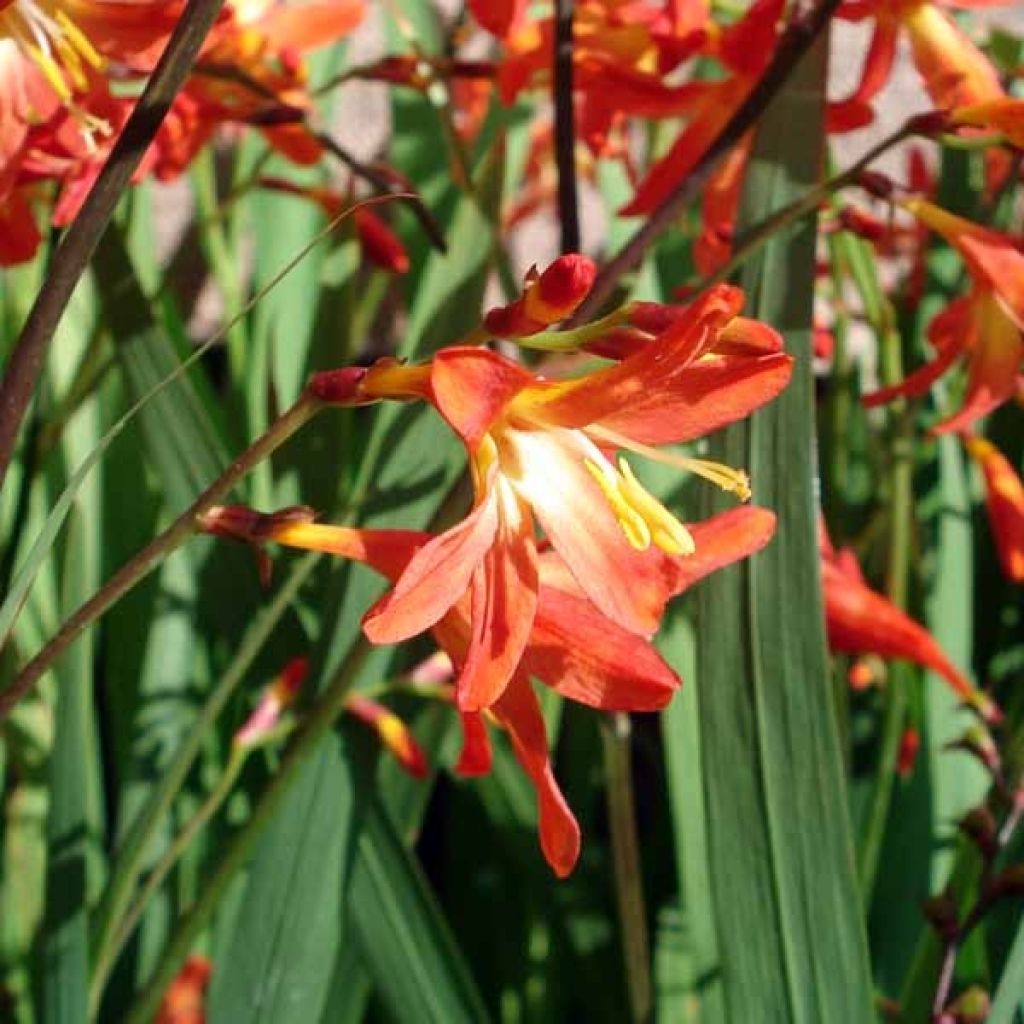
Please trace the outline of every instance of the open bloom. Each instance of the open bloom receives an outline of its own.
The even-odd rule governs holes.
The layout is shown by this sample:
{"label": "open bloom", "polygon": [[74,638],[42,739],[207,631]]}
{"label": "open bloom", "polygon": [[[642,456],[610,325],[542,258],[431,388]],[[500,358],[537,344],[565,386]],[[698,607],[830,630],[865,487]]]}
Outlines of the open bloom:
{"label": "open bloom", "polygon": [[853,552],[848,549],[835,550],[822,532],[822,572],[828,645],[833,652],[845,654],[875,654],[881,657],[905,659],[940,675],[960,698],[973,707],[988,721],[993,722],[1002,718],[999,709],[987,695],[975,688],[951,661],[931,634],[890,601],[867,585]]}
{"label": "open bloom", "polygon": [[[872,120],[871,102],[887,83],[895,62],[899,37],[905,32],[910,44],[912,60],[930,97],[937,107],[946,108],[995,100],[1005,95],[996,69],[988,58],[964,33],[940,5],[929,0],[849,0],[839,9],[839,17],[853,22],[873,17],[875,26],[859,84],[849,97],[830,106],[829,121],[831,131],[857,128]],[[986,0],[957,0],[956,7],[987,6]]]}
{"label": "open bloom", "polygon": [[138,71],[150,71],[183,9],[179,0],[6,0],[0,4],[0,168],[18,148],[29,127],[50,117],[63,107],[73,113],[85,138],[109,133],[109,127],[78,100],[90,90],[92,76],[105,69],[109,59]]}
{"label": "open bloom", "polygon": [[[759,82],[774,53],[783,6],[780,0],[756,0],[740,21],[721,31],[714,52],[725,66],[728,74],[720,80],[689,83],[685,108],[674,111],[688,118],[686,126],[670,148],[650,169],[630,202],[619,213],[629,216],[649,213],[665,200],[679,182],[687,176]],[[735,177],[738,171],[734,164],[730,173]]]}
{"label": "open bloom", "polygon": [[[653,711],[665,707],[680,681],[650,643],[607,618],[588,597],[556,552],[547,549],[536,556],[537,589],[527,637],[505,687],[486,712],[508,731],[516,755],[538,793],[540,843],[546,858],[558,876],[570,873],[580,848],[580,830],[554,778],[543,719],[529,678],[534,677],[564,697],[602,710]],[[303,510],[288,510],[265,516],[240,506],[213,508],[202,520],[204,530],[254,543],[272,542],[297,548],[317,550],[364,562],[391,582],[395,594],[408,571],[438,539],[416,531],[358,529],[314,523]],[[774,515],[763,509],[742,506],[690,527],[697,551],[691,557],[666,560],[662,582],[666,597],[683,591],[714,570],[763,548],[774,531]],[[463,590],[431,625],[432,636],[464,679],[467,660],[474,655],[477,593],[463,582]],[[490,750],[481,712],[462,710],[465,744],[458,768],[462,774],[480,774],[489,770]],[[446,590],[446,580],[436,579],[435,587]]]}
{"label": "open bloom", "polygon": [[985,479],[987,510],[999,557],[1005,576],[1014,583],[1024,583],[1024,483],[1008,459],[991,442],[979,437],[968,437],[964,440],[968,451],[981,468]]}
{"label": "open bloom", "polygon": [[535,530],[538,525],[590,601],[611,621],[635,635],[650,636],[657,628],[670,588],[665,585],[677,559],[692,556],[697,545],[689,530],[643,487],[624,458],[613,461],[613,452],[626,451],[694,472],[745,499],[751,492],[744,472],[661,450],[658,446],[691,440],[744,416],[779,393],[791,374],[791,359],[780,351],[758,356],[717,353],[714,348],[728,327],[737,333],[740,290],[721,285],[669,324],[664,331],[617,363],[568,381],[542,379],[513,361],[483,348],[455,347],[441,350],[428,365],[408,366],[384,362],[368,369],[359,388],[367,398],[423,398],[431,402],[467,447],[476,500],[467,518],[423,547],[410,562],[391,592],[367,617],[364,629],[375,643],[397,643],[431,628],[468,590],[472,593],[472,635],[457,692],[461,709],[479,710],[497,701],[521,659],[537,610],[539,569]]}
{"label": "open bloom", "polygon": [[921,395],[962,356],[968,363],[969,375],[964,403],[960,410],[933,429],[937,434],[964,430],[977,418],[989,413],[1016,393],[1024,352],[1024,257],[1007,236],[952,214],[925,200],[912,198],[901,204],[923,224],[942,235],[962,255],[972,280],[969,294],[955,300],[929,324],[928,338],[937,351],[936,358],[894,386],[864,396],[864,404],[872,407],[900,395]]}

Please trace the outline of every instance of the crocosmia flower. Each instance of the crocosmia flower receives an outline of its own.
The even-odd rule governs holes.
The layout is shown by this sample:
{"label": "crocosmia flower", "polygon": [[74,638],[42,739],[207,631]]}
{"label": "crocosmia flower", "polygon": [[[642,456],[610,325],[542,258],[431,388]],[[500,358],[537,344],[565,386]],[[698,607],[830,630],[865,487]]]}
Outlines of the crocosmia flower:
{"label": "crocosmia flower", "polygon": [[928,339],[938,352],[935,359],[896,385],[865,396],[863,402],[869,406],[883,403],[899,395],[921,395],[960,358],[966,361],[969,374],[965,399],[960,410],[933,429],[938,433],[962,431],[1014,395],[1024,355],[1024,257],[1007,236],[954,215],[923,199],[912,199],[900,204],[931,230],[938,232],[959,251],[971,276],[971,289],[968,295],[953,301],[928,327]]}
{"label": "crocosmia flower", "polygon": [[833,652],[844,654],[874,654],[884,658],[905,659],[940,675],[957,695],[990,722],[998,721],[1002,714],[989,696],[976,688],[950,660],[934,637],[922,626],[886,598],[868,586],[852,551],[848,549],[834,550],[826,536],[822,533],[822,573],[828,645]]}
{"label": "crocosmia flower", "polygon": [[[852,95],[831,107],[829,121],[831,131],[861,127],[872,119],[870,104],[889,80],[895,62],[900,34],[905,33],[910,45],[912,60],[930,97],[937,107],[946,108],[995,100],[1005,95],[994,65],[963,32],[948,13],[929,0],[849,0],[839,9],[839,17],[853,22],[873,17],[875,26],[859,84]],[[985,1],[959,0],[955,7],[988,6]]]}
{"label": "crocosmia flower", "polygon": [[1014,583],[1024,583],[1024,483],[1008,459],[991,442],[979,437],[970,437],[964,440],[968,451],[981,468],[985,479],[987,510],[999,557],[1005,576]]}
{"label": "crocosmia flower", "polygon": [[[681,682],[648,641],[601,614],[556,551],[546,550],[536,555],[536,592],[526,640],[502,690],[487,708],[487,715],[507,730],[516,756],[537,790],[540,840],[545,857],[560,877],[571,872],[580,851],[580,829],[555,780],[542,715],[530,681],[531,676],[567,698],[602,710],[653,711],[665,707]],[[412,567],[439,539],[429,534],[397,530],[365,530],[314,523],[307,512],[292,508],[267,516],[241,506],[214,507],[200,523],[205,531],[257,544],[271,542],[302,549],[316,550],[364,562],[391,582],[396,593]],[[685,590],[710,573],[763,547],[773,534],[775,520],[771,511],[743,506],[687,528],[696,549],[690,557],[665,559],[659,581],[662,601]],[[490,745],[481,711],[466,709],[462,696],[468,659],[479,656],[478,630],[473,621],[479,614],[477,591],[469,584],[447,608],[450,582],[438,576],[433,584],[441,599],[432,599],[423,586],[422,598],[443,609],[429,628],[458,673],[455,698],[460,706],[465,739],[457,770],[466,776],[486,773],[490,766]],[[507,624],[505,636],[516,626]]]}
{"label": "crocosmia flower", "polygon": [[571,380],[547,380],[493,351],[463,346],[441,350],[427,366],[382,363],[370,368],[359,386],[364,395],[380,399],[422,398],[431,402],[463,442],[469,455],[476,497],[468,518],[418,551],[390,594],[369,614],[364,626],[371,641],[396,643],[429,629],[468,589],[473,593],[472,639],[458,692],[461,708],[474,711],[494,703],[521,658],[537,608],[538,566],[536,530],[538,525],[586,595],[607,618],[635,635],[650,636],[657,628],[668,592],[664,580],[673,559],[695,553],[692,533],[645,488],[620,452],[628,452],[698,474],[745,500],[751,492],[744,472],[662,450],[661,445],[692,440],[742,417],[777,395],[789,380],[792,360],[782,352],[761,356],[716,354],[714,347],[729,326],[735,328],[743,295],[724,285],[708,294],[657,336],[618,363]]}

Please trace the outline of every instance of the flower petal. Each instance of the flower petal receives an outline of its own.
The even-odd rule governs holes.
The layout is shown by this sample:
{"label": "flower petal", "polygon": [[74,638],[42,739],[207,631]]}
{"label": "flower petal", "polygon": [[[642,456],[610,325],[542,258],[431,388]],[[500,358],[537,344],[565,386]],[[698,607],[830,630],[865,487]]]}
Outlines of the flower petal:
{"label": "flower petal", "polygon": [[469,347],[453,347],[440,351],[432,361],[431,383],[435,404],[439,412],[470,449],[475,449],[494,422],[502,413],[515,395],[534,381],[533,375],[521,366],[489,350]]}
{"label": "flower petal", "polygon": [[754,554],[766,546],[775,532],[776,516],[771,510],[749,505],[730,509],[703,522],[687,525],[697,550],[690,556],[673,558],[673,594],[680,594],[714,571]]}
{"label": "flower petal", "polygon": [[658,388],[653,385],[634,402],[598,420],[599,426],[643,444],[654,445],[686,441],[703,436],[745,417],[778,395],[788,384],[792,374],[793,360],[789,355],[779,354],[760,358],[740,357],[708,357]]}
{"label": "flower petal", "polygon": [[[533,632],[522,662],[523,669],[565,697],[604,710],[651,711],[663,708],[681,684],[677,675],[649,643],[608,620],[582,593],[567,574],[557,585],[542,585]],[[559,558],[550,552],[542,561],[542,581],[545,576],[544,568]]]}
{"label": "flower petal", "polygon": [[579,856],[581,838],[579,827],[554,777],[547,742],[545,727],[538,703],[528,680],[517,674],[493,709],[497,718],[508,731],[516,756],[536,788],[538,801],[540,843],[545,857],[558,877],[565,877],[570,874]]}
{"label": "flower petal", "polygon": [[630,546],[615,515],[584,461],[591,451],[597,460],[604,458],[580,432],[553,428],[543,431],[505,431],[502,461],[515,488],[531,505],[549,540],[565,561],[577,582],[602,613],[629,631],[649,637],[656,630],[669,592],[666,574],[666,556],[654,548],[639,552]]}
{"label": "flower petal", "polygon": [[498,523],[498,509],[494,491],[493,486],[464,520],[451,529],[435,537],[417,551],[391,590],[365,616],[363,626],[367,637],[375,644],[397,643],[416,635],[433,626],[467,591],[474,572],[483,560],[494,539]]}
{"label": "flower petal", "polygon": [[537,607],[538,569],[532,519],[528,507],[521,506],[509,484],[499,478],[496,484],[500,508],[495,539],[473,575],[471,609],[471,639],[456,687],[458,705],[462,711],[477,711],[489,707],[502,693],[519,664],[529,639]]}

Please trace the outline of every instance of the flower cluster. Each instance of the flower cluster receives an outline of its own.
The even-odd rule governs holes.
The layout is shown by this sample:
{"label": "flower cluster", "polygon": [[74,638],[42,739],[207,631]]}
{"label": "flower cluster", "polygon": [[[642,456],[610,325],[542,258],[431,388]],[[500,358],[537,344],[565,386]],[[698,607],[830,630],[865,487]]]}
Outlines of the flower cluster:
{"label": "flower cluster", "polygon": [[[40,210],[56,228],[72,222],[133,108],[139,82],[152,70],[184,8],[180,0],[143,0],[131,3],[100,0],[10,0],[0,6],[0,267],[30,260],[41,242]],[[255,125],[273,149],[298,165],[317,162],[324,150],[308,120],[312,110],[304,54],[348,34],[364,16],[365,0],[325,0],[295,8],[274,0],[229,0],[203,47],[195,71],[175,99],[137,171],[136,180],[148,175],[167,181],[181,174],[222,125]],[[60,193],[50,209],[45,200],[53,185]]]}

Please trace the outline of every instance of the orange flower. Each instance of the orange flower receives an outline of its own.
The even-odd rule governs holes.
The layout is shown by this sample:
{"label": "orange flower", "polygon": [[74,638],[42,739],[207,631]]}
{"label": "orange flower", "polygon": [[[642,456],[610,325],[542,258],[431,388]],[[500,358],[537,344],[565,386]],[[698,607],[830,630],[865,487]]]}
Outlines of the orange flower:
{"label": "orange flower", "polygon": [[[654,164],[638,187],[632,200],[619,212],[625,216],[643,215],[655,209],[689,173],[755,87],[773,57],[783,5],[781,0],[757,0],[739,22],[722,31],[717,43],[716,54],[730,73],[720,81],[694,83],[688,86],[690,93],[685,110],[676,111],[689,117],[689,122],[665,155]],[[734,166],[731,173],[738,174]]]}
{"label": "orange flower", "polygon": [[[999,99],[1005,95],[996,70],[990,61],[968,38],[949,15],[929,0],[857,0],[841,6],[839,16],[852,21],[875,18],[875,26],[859,85],[849,98],[830,105],[829,128],[833,131],[848,130],[862,126],[873,118],[869,104],[887,83],[894,63],[900,33],[905,31],[909,39],[912,59],[934,104],[941,109]],[[957,7],[984,6],[984,1],[958,0]]]}
{"label": "orange flower", "polygon": [[964,440],[968,451],[981,467],[985,479],[988,515],[1004,574],[1011,582],[1024,583],[1024,484],[1008,459],[991,443],[981,437],[969,437]]}
{"label": "orange flower", "polygon": [[921,395],[962,356],[968,362],[969,376],[965,401],[960,410],[933,429],[935,433],[961,431],[1014,395],[1024,354],[1024,255],[1002,234],[956,216],[922,199],[909,199],[901,204],[926,226],[942,235],[962,256],[973,281],[969,295],[955,300],[929,324],[928,339],[937,350],[937,357],[898,384],[863,397],[864,404],[870,406],[884,403],[899,395]]}
{"label": "orange flower", "polygon": [[183,9],[179,0],[6,0],[0,4],[0,167],[16,151],[30,125],[50,118],[61,106],[73,112],[85,136],[110,134],[108,126],[77,101],[90,89],[92,76],[105,68],[109,59],[137,71],[150,71]]}
{"label": "orange flower", "polygon": [[[579,828],[553,776],[542,716],[530,682],[532,676],[568,699],[605,710],[652,711],[664,707],[680,684],[677,676],[649,643],[600,613],[555,551],[544,551],[537,556],[537,595],[526,642],[503,690],[486,711],[509,733],[516,755],[538,793],[540,840],[545,856],[558,876],[566,876],[576,863],[580,842]],[[253,543],[273,542],[303,549],[317,550],[362,561],[387,578],[398,591],[409,570],[439,538],[412,531],[364,530],[314,523],[295,508],[264,516],[240,505],[212,509],[201,521],[203,530]],[[713,571],[763,547],[774,531],[774,516],[764,509],[737,508],[690,528],[697,551],[691,557],[666,560],[661,584],[667,597],[683,591]],[[467,660],[474,655],[476,609],[474,587],[464,584],[462,592],[430,627],[435,640],[464,679]],[[490,769],[490,749],[481,712],[463,710],[464,746],[458,769],[463,774],[483,774]],[[433,589],[447,593],[449,581],[440,575],[433,578]]]}
{"label": "orange flower", "polygon": [[[624,4],[617,0],[582,0],[574,6],[573,87],[579,106],[577,118],[581,136],[595,153],[602,153],[616,121],[624,115],[658,118],[680,116],[702,91],[691,84],[666,85],[665,74],[702,49],[710,34],[708,5],[701,0],[663,5],[646,2]],[[525,87],[549,85],[554,53],[554,23],[551,16],[540,20],[518,19],[504,37],[506,55],[499,69],[499,86],[503,100],[510,105]]]}
{"label": "orange flower", "polygon": [[1002,715],[990,697],[975,688],[953,664],[931,634],[883,596],[867,586],[852,550],[845,549],[835,552],[824,533],[822,539],[822,572],[828,645],[833,652],[847,654],[875,654],[885,658],[902,658],[941,675],[959,697],[974,708],[989,722],[997,722]]}
{"label": "orange flower", "polygon": [[205,1006],[205,995],[213,968],[207,957],[192,955],[187,960],[168,988],[155,1017],[154,1024],[204,1024],[206,1019]]}
{"label": "orange flower", "polygon": [[746,499],[750,488],[743,472],[659,450],[656,446],[691,440],[744,416],[776,395],[790,379],[791,360],[781,352],[757,357],[713,352],[727,325],[735,330],[742,293],[721,285],[656,337],[618,363],[574,380],[545,380],[492,351],[461,346],[440,351],[428,366],[405,366],[384,362],[370,368],[360,384],[361,394],[373,398],[424,398],[431,402],[467,446],[477,499],[468,517],[419,551],[390,594],[368,616],[364,628],[374,642],[395,643],[428,629],[469,589],[473,591],[472,641],[458,689],[460,707],[472,711],[494,704],[520,660],[536,610],[538,572],[535,524],[539,524],[586,594],[605,616],[635,634],[650,636],[656,629],[669,591],[664,581],[674,558],[693,554],[695,542],[687,529],[643,487],[624,458],[613,464],[609,454],[622,449],[696,473]]}
{"label": "orange flower", "polygon": [[213,28],[193,74],[174,102],[170,116],[173,129],[157,139],[160,156],[157,175],[165,180],[180,174],[222,123],[256,124],[270,145],[290,160],[303,165],[314,164],[322,154],[322,146],[303,121],[313,105],[307,90],[308,72],[302,55],[332,42],[352,31],[365,15],[365,0],[328,0],[292,6],[272,0],[234,0],[229,16]]}

